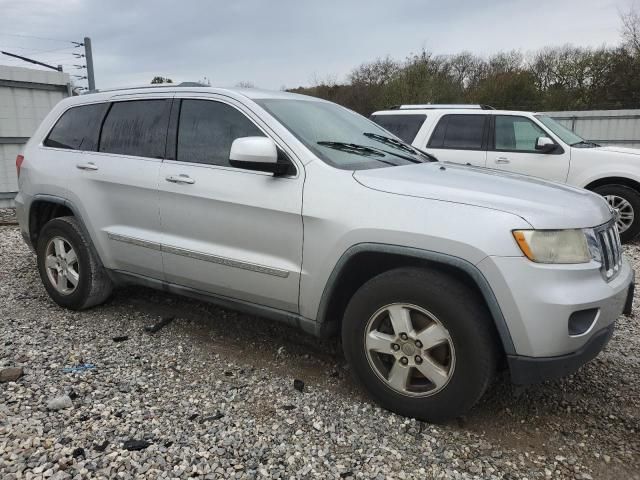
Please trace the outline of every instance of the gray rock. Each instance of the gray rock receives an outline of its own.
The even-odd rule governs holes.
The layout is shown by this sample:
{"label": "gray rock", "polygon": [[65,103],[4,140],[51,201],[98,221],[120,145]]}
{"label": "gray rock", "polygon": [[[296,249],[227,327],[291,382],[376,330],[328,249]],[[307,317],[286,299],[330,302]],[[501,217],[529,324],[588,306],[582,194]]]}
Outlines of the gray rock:
{"label": "gray rock", "polygon": [[11,367],[0,370],[0,383],[11,382],[16,382],[19,378],[23,376],[24,372],[22,367]]}
{"label": "gray rock", "polygon": [[71,399],[68,395],[61,395],[63,396],[56,397],[52,399],[47,402],[47,409],[54,411],[71,408],[73,407],[73,403]]}

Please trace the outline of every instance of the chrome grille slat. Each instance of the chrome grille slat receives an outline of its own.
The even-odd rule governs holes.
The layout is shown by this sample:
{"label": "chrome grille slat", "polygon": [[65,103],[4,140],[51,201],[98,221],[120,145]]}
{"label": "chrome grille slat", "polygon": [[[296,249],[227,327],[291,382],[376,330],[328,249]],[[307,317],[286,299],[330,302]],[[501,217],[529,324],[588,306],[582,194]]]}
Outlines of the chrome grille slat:
{"label": "chrome grille slat", "polygon": [[617,270],[617,258],[616,251],[615,242],[612,229],[608,229],[610,230],[607,230],[607,234],[611,248],[612,262],[612,268],[614,271]]}
{"label": "chrome grille slat", "polygon": [[619,262],[620,256],[620,250],[617,241],[615,229],[611,229],[610,231],[611,239],[613,245],[613,249],[614,257],[616,260],[614,269],[617,271],[618,270],[620,266]]}
{"label": "chrome grille slat", "polygon": [[622,260],[622,249],[619,234],[616,226],[613,221],[596,229],[596,233],[600,246],[602,261],[601,271],[604,277],[607,281],[613,279],[620,269]]}

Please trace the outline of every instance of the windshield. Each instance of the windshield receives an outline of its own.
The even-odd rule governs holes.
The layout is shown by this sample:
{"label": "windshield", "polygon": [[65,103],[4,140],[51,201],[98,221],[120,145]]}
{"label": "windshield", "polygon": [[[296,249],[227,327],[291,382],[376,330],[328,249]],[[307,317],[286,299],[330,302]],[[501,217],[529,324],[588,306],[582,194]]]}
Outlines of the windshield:
{"label": "windshield", "polygon": [[367,169],[411,164],[432,161],[430,157],[407,144],[373,122],[358,114],[336,104],[328,102],[287,99],[261,99],[255,101],[280,122],[307,147],[322,160],[336,168],[352,170]]}
{"label": "windshield", "polygon": [[569,129],[552,118],[545,115],[536,115],[536,118],[548,128],[564,142],[569,145],[579,144],[580,143],[585,142],[583,138],[577,135]]}

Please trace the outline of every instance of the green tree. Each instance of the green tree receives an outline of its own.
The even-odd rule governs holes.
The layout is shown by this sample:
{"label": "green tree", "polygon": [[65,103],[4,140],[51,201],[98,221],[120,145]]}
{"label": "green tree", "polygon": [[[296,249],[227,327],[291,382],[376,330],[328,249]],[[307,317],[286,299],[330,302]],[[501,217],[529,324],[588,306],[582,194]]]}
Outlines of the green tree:
{"label": "green tree", "polygon": [[158,84],[169,83],[173,83],[173,81],[171,78],[159,76],[156,76],[152,79],[151,84]]}

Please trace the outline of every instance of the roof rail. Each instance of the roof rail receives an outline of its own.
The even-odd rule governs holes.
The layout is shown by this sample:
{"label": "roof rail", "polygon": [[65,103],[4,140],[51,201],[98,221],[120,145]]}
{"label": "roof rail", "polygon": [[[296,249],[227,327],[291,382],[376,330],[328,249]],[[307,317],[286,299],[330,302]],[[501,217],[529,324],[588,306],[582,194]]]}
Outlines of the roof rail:
{"label": "roof rail", "polygon": [[395,105],[389,108],[392,110],[406,110],[429,109],[473,109],[490,110],[494,110],[494,107],[488,105],[482,104],[408,104],[404,105]]}
{"label": "roof rail", "polygon": [[154,88],[177,87],[207,87],[211,86],[198,82],[190,82],[175,83],[149,84],[142,84],[129,86],[106,88],[102,89],[98,89],[86,92],[84,93],[93,93],[106,92],[126,90],[141,89]]}

